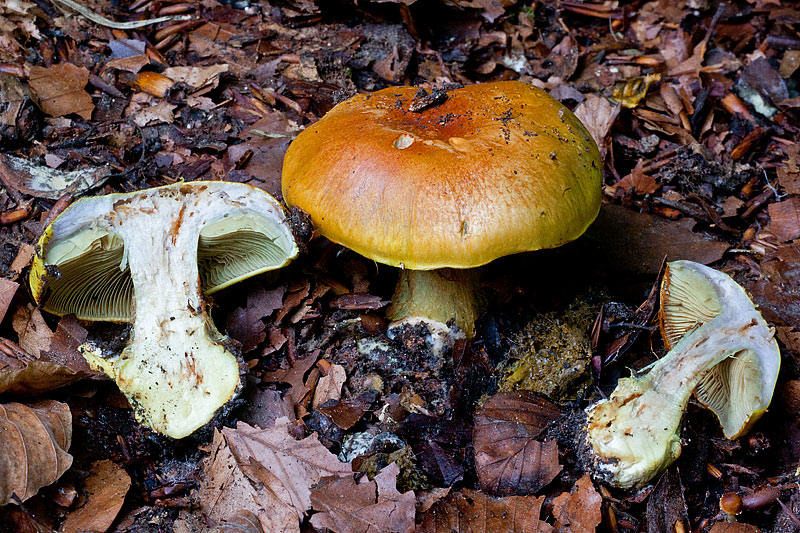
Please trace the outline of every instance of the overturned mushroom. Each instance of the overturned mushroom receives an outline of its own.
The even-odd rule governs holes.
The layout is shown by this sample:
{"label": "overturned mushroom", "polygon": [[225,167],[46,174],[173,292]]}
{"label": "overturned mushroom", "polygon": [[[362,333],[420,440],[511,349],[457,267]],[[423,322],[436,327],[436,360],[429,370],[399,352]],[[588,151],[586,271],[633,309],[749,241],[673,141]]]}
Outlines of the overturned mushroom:
{"label": "overturned mushroom", "polygon": [[286,202],[307,212],[322,235],[376,261],[403,268],[388,313],[390,320],[426,323],[430,329],[443,329],[452,318],[467,336],[472,336],[478,309],[475,292],[477,277],[474,268],[510,254],[560,246],[581,236],[600,210],[601,163],[598,149],[583,125],[567,108],[541,90],[518,81],[477,84],[428,94],[416,87],[393,87],[344,101],[299,135],[286,152],[281,185]]}
{"label": "overturned mushroom", "polygon": [[299,252],[281,207],[269,194],[244,184],[217,182],[196,182],[175,184],[136,192],[81,199],[68,208],[44,232],[31,270],[30,283],[34,298],[48,311],[60,315],[71,313],[84,320],[132,322],[131,338],[122,353],[108,358],[91,348],[83,351],[91,366],[112,376],[133,405],[137,419],[159,432],[175,438],[185,437],[211,420],[217,410],[236,395],[240,387],[240,364],[228,339],[217,331],[209,316],[203,296],[251,276],[286,265]]}
{"label": "overturned mushroom", "polygon": [[678,431],[681,418],[692,392],[717,414],[726,437],[734,438],[744,433],[765,411],[771,400],[780,364],[780,355],[773,331],[765,322],[742,288],[725,274],[692,261],[677,261],[669,264],[662,285],[662,317],[665,337],[671,350],[644,375],[621,379],[610,397],[591,406],[588,411],[587,440],[595,476],[613,485],[623,488],[641,487],[680,456],[681,446]]}

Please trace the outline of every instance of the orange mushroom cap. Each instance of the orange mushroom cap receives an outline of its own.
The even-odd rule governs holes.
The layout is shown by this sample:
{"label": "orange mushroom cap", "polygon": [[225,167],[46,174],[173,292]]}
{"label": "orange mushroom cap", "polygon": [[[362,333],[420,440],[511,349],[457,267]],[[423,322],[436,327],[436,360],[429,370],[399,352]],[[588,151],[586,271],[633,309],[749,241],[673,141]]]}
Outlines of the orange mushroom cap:
{"label": "orange mushroom cap", "polygon": [[477,267],[507,254],[559,246],[580,236],[599,213],[601,194],[601,164],[599,152],[588,131],[566,107],[539,89],[521,82],[511,81],[467,86],[446,91],[446,100],[415,112],[418,87],[395,87],[345,100],[299,135],[290,146],[284,159],[282,188],[286,202],[307,212],[322,235],[376,261],[417,270]]}

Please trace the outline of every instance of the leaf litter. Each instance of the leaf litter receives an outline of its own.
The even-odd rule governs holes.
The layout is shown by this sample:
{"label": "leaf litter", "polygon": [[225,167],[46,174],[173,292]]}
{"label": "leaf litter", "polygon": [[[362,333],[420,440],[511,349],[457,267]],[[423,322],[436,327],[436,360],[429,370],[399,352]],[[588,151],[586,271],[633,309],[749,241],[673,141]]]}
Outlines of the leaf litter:
{"label": "leaf litter", "polygon": [[[84,510],[122,531],[296,531],[301,528],[368,530],[385,509],[395,518],[384,530],[461,531],[656,531],[678,526],[697,531],[794,531],[800,507],[795,468],[800,452],[796,404],[800,341],[799,181],[796,6],[784,1],[593,3],[433,2],[367,2],[336,8],[312,2],[151,2],[95,3],[92,10],[119,21],[183,13],[195,18],[131,30],[111,30],[76,15],[62,16],[47,3],[18,1],[0,7],[0,184],[0,402],[56,402],[73,410],[74,466],[59,479],[44,475],[23,503],[0,507],[0,531],[64,529]],[[504,258],[485,268],[486,309],[473,341],[458,343],[444,359],[431,356],[414,332],[387,339],[384,315],[396,274],[305,231],[305,256],[288,270],[214,295],[214,312],[228,337],[242,344],[248,387],[218,428],[187,442],[165,442],[134,423],[126,400],[84,366],[76,347],[88,339],[118,351],[129,334],[124,326],[104,326],[51,316],[32,305],[23,278],[42,228],[76,197],[200,179],[246,182],[279,196],[283,152],[297,134],[346,97],[396,84],[420,84],[430,92],[447,83],[468,83],[516,78],[544,89],[581,115],[604,154],[604,209],[587,236],[561,249]],[[713,431],[714,423],[692,408],[684,420],[685,454],[654,487],[638,494],[616,493],[582,475],[572,440],[557,432],[557,412],[573,412],[608,391],[628,367],[641,368],[664,352],[653,326],[653,288],[665,257],[696,260],[723,269],[747,287],[774,328],[784,356],[777,401],[750,435],[730,444]],[[521,360],[521,339],[538,330],[536,316],[555,322],[578,345],[556,381],[570,381],[570,368],[583,368],[577,395],[532,396],[524,379],[498,393],[511,362]],[[733,524],[719,512],[719,496],[732,491],[750,502]],[[557,363],[565,348],[537,332],[530,345]],[[582,300],[596,319],[572,323],[569,307]],[[292,464],[298,474],[290,479],[271,469]],[[106,460],[108,478],[96,476],[95,466]],[[132,482],[123,499],[122,481],[125,470]]]}

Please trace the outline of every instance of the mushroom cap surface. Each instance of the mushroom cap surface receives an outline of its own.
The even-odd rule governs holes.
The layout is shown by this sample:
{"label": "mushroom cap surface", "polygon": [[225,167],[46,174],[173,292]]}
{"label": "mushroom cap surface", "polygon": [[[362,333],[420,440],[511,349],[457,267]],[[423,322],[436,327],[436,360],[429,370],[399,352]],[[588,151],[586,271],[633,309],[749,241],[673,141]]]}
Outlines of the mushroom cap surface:
{"label": "mushroom cap surface", "polygon": [[284,160],[282,185],[285,202],[307,212],[322,235],[367,257],[386,264],[420,270],[448,267],[472,268],[513,253],[560,246],[579,237],[598,214],[601,198],[601,162],[599,152],[588,131],[566,107],[539,89],[521,82],[509,81],[468,86],[447,90],[445,100],[415,112],[420,89],[413,87],[394,87],[345,100],[300,134],[290,146]]}

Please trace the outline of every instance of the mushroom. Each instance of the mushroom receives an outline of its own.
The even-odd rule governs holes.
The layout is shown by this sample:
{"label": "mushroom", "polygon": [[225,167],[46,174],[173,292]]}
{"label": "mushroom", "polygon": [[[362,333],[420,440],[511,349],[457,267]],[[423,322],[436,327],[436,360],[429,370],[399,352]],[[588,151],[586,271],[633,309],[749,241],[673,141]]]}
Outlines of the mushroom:
{"label": "mushroom", "polygon": [[300,134],[291,144],[284,159],[282,189],[286,203],[307,212],[322,235],[370,259],[402,269],[388,313],[390,320],[425,321],[430,327],[447,329],[445,325],[451,318],[468,337],[473,335],[478,308],[476,301],[476,272],[471,270],[508,254],[560,246],[581,236],[600,210],[601,163],[598,149],[585,127],[566,107],[537,88],[520,82],[510,81],[439,90],[429,94],[417,87],[393,87],[345,100]]}
{"label": "mushroom", "polygon": [[240,183],[198,182],[173,184],[131,193],[123,193],[80,199],[59,215],[43,232],[31,270],[30,284],[34,298],[46,310],[58,315],[75,314],[80,320],[132,322],[129,343],[119,355],[105,356],[98,347],[85,347],[82,353],[92,367],[111,376],[129,399],[138,420],[157,431],[174,438],[183,438],[210,421],[219,408],[235,397],[240,388],[240,366],[233,343],[215,328],[202,293],[210,294],[242,279],[286,265],[299,252],[280,204],[266,192]]}
{"label": "mushroom", "polygon": [[661,317],[669,351],[643,375],[620,379],[616,389],[609,398],[589,407],[586,437],[596,478],[621,488],[641,487],[675,460],[681,453],[679,430],[681,418],[692,392],[697,393],[698,399],[717,414],[726,437],[732,439],[746,432],[765,411],[771,401],[780,365],[780,356],[773,329],[767,325],[742,288],[727,275],[692,261],[675,261],[668,265],[661,287]]}

